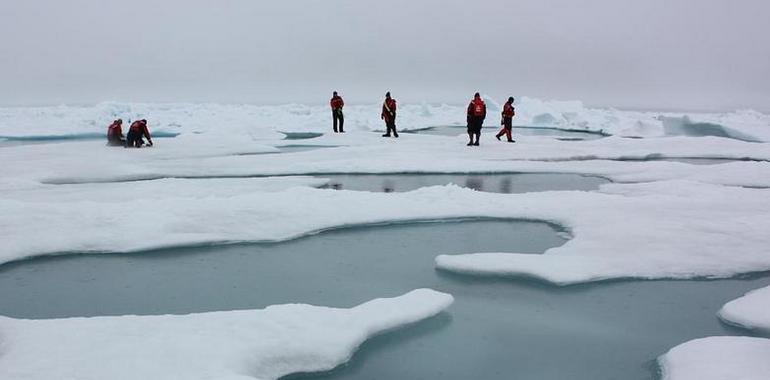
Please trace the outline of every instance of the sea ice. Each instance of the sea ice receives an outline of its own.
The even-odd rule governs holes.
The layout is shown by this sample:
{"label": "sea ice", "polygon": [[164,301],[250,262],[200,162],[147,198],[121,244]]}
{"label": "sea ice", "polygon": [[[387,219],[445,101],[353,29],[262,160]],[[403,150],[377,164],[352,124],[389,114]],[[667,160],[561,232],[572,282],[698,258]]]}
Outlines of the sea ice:
{"label": "sea ice", "polygon": [[698,339],[690,341],[675,347],[659,358],[658,362],[661,368],[663,380],[725,380],[729,379],[752,380],[765,380],[770,378],[770,339],[747,337],[718,336]]}
{"label": "sea ice", "polygon": [[750,292],[743,296],[724,305],[718,313],[719,318],[728,323],[749,329],[765,331],[770,333],[770,287],[765,287]]}
{"label": "sea ice", "polygon": [[258,310],[229,311],[184,315],[101,317],[40,320],[22,320],[0,317],[0,334],[2,341],[0,356],[0,379],[76,379],[80,380],[127,379],[275,379],[291,373],[329,370],[349,360],[360,344],[372,336],[434,316],[447,308],[454,301],[451,295],[427,289],[418,289],[399,297],[376,299],[349,309],[339,309],[298,304],[277,305]]}

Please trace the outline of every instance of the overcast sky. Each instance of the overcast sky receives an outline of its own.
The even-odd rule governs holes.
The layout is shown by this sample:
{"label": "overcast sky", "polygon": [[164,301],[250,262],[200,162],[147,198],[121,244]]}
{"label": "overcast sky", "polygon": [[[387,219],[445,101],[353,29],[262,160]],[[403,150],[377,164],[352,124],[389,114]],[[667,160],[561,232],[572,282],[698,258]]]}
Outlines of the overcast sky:
{"label": "overcast sky", "polygon": [[693,109],[753,108],[770,111],[770,0],[557,0],[553,1],[465,0],[277,0],[1,0],[0,9],[0,105],[25,104],[91,103],[106,100],[129,101],[203,101],[271,104],[293,102],[324,103],[337,88],[349,103],[373,103],[388,89],[402,102],[463,103],[477,90],[500,99],[509,95],[556,99],[579,99],[590,105],[650,108]]}

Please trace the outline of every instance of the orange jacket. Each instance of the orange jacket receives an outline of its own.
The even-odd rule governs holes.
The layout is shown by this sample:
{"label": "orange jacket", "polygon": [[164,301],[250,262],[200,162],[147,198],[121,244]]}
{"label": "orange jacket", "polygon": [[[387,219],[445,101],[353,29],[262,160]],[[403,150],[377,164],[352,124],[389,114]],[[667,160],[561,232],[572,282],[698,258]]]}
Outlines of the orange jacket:
{"label": "orange jacket", "polygon": [[336,110],[341,109],[344,107],[344,103],[343,99],[339,96],[336,96],[331,98],[330,103],[332,110]]}
{"label": "orange jacket", "polygon": [[394,121],[397,107],[396,100],[391,98],[392,99],[386,99],[383,104],[382,109],[381,117],[387,121]]}
{"label": "orange jacket", "polygon": [[467,115],[470,116],[484,118],[486,117],[486,106],[484,102],[481,98],[474,98],[470,103],[467,110]]}
{"label": "orange jacket", "polygon": [[119,124],[115,122],[113,122],[108,128],[107,135],[108,139],[113,138],[122,138],[123,136],[121,124]]}
{"label": "orange jacket", "polygon": [[515,111],[513,105],[509,103],[505,103],[503,107],[502,113],[502,117],[505,118],[511,118],[515,116]]}

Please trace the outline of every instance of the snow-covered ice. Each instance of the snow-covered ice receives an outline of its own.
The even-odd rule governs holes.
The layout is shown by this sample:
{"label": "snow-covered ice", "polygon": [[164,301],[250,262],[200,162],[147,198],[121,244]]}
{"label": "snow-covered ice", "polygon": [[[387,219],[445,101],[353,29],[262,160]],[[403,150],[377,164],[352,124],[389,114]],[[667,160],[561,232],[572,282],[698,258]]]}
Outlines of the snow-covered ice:
{"label": "snow-covered ice", "polygon": [[720,336],[703,338],[690,341],[675,347],[659,358],[658,362],[661,367],[663,380],[725,380],[729,379],[752,380],[765,380],[770,378],[770,339],[747,337],[732,337]]}
{"label": "snow-covered ice", "polygon": [[[512,254],[438,257],[439,268],[464,272],[530,276],[561,284],[616,278],[672,278],[721,277],[769,269],[767,221],[770,175],[770,150],[766,144],[714,137],[666,137],[635,139],[612,137],[591,141],[561,141],[548,137],[521,137],[518,144],[502,144],[488,137],[478,149],[464,147],[464,137],[405,135],[397,140],[354,129],[345,135],[329,134],[303,141],[303,145],[337,147],[283,154],[278,147],[287,144],[279,130],[291,130],[285,119],[319,117],[311,131],[328,129],[328,114],[301,105],[272,107],[147,105],[119,107],[113,103],[94,107],[9,111],[3,129],[12,121],[61,117],[60,122],[83,120],[97,116],[108,119],[129,111],[176,125],[181,134],[150,149],[129,150],[106,147],[96,141],[7,147],[0,150],[0,192],[0,236],[6,243],[0,262],[63,252],[120,252],[192,244],[284,240],[325,229],[354,224],[465,217],[517,218],[548,221],[565,227],[574,239],[537,257]],[[362,192],[336,192],[306,187],[323,185],[323,173],[518,173],[574,173],[601,176],[616,182],[595,192],[569,191],[511,195],[483,194],[451,186],[427,188],[403,194],[370,194]],[[617,111],[585,110],[576,104],[525,102],[520,113],[562,108],[561,120],[592,119],[594,113],[610,112],[632,119],[642,115]],[[677,162],[629,162],[612,160],[647,157],[700,157],[752,159],[715,165],[693,165]],[[410,111],[418,118],[449,117],[449,107],[422,106],[406,107],[404,124],[408,124]],[[221,131],[210,126],[222,111],[229,112]],[[766,119],[752,113],[751,126]],[[368,106],[355,106],[352,113],[363,112]],[[39,231],[55,231],[38,240]],[[296,178],[261,178],[292,175]]]}
{"label": "snow-covered ice", "polygon": [[[346,106],[346,135],[331,134],[328,107],[299,105],[267,106],[204,104],[130,104],[109,102],[85,107],[0,108],[0,138],[14,142],[0,145],[0,219],[0,264],[33,256],[74,252],[120,252],[196,244],[286,240],[339,226],[419,220],[476,217],[539,220],[562,226],[571,240],[540,255],[495,252],[436,257],[439,269],[477,275],[533,277],[560,285],[620,278],[661,279],[717,278],[770,270],[770,201],[770,116],[753,111],[708,114],[628,111],[589,108],[580,103],[519,98],[515,125],[601,133],[609,137],[588,141],[561,141],[554,136],[517,136],[517,144],[498,143],[486,132],[479,148],[464,147],[465,137],[404,134],[398,139],[380,139],[379,104]],[[220,312],[186,316],[125,317],[31,321],[0,318],[0,377],[161,378],[274,378],[290,372],[329,369],[344,361],[367,336],[436,314],[451,302],[451,296],[425,290],[392,300],[377,300],[347,311],[291,304],[254,311]],[[449,184],[393,194],[318,189],[327,173],[568,173],[600,176],[613,181],[596,191],[553,191],[519,194],[485,194]],[[693,341],[673,349],[660,360],[669,379],[706,379],[723,374],[767,377],[767,339],[716,337]],[[148,118],[151,131],[174,138],[157,139],[155,148],[134,150],[105,147],[101,141],[86,139],[103,133],[111,119]],[[464,124],[464,105],[403,104],[400,108],[398,125],[401,130]],[[766,288],[727,304],[720,313],[721,319],[744,327],[766,329]],[[679,162],[631,162],[623,160],[706,158],[741,160],[711,165],[695,165]],[[297,142],[320,149],[286,153],[281,147]],[[487,99],[492,111],[500,105]],[[487,124],[497,123],[493,112]]]}
{"label": "snow-covered ice", "polygon": [[[92,106],[12,107],[0,108],[0,138],[37,136],[52,137],[68,137],[103,133],[111,120],[122,117],[125,121],[142,118],[149,119],[151,131],[170,133],[201,133],[216,132],[256,137],[273,135],[278,132],[327,132],[330,117],[328,106],[311,106],[299,104],[276,106],[262,106],[243,104],[191,104],[185,103],[163,104],[103,102]],[[568,130],[584,130],[631,137],[656,137],[684,134],[690,124],[709,124],[718,135],[761,141],[770,141],[770,116],[755,111],[747,110],[726,113],[658,112],[627,111],[585,107],[580,101],[547,101],[526,97],[518,97],[515,104],[517,113],[514,123],[518,125],[553,127]],[[399,104],[399,124],[401,129],[410,130],[446,125],[464,125],[465,104],[455,105]],[[375,102],[370,104],[349,105],[345,107],[346,129],[353,131],[383,130],[384,126],[378,116],[382,104]],[[490,110],[499,110],[502,103],[486,97]],[[494,111],[487,123],[497,123]],[[672,129],[672,123],[680,127]]]}
{"label": "snow-covered ice", "polygon": [[275,379],[291,373],[329,370],[349,360],[360,344],[372,336],[429,318],[446,309],[454,301],[451,295],[427,289],[418,289],[399,297],[376,299],[349,309],[339,309],[298,304],[278,305],[259,310],[228,311],[183,315],[101,317],[40,320],[22,320],[0,317],[0,334],[2,341],[0,356],[0,379],[77,379],[81,380],[126,379]]}
{"label": "snow-covered ice", "polygon": [[770,287],[766,287],[749,292],[743,296],[724,305],[718,314],[719,318],[728,323],[748,329],[770,332]]}

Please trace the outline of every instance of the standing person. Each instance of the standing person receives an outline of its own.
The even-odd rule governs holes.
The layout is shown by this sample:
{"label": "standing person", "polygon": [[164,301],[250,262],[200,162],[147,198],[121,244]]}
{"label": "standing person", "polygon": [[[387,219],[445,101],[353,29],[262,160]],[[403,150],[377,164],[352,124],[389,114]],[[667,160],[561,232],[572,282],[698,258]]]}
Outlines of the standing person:
{"label": "standing person", "polygon": [[122,130],[122,120],[117,118],[108,128],[107,132],[108,146],[125,146],[126,144]]}
{"label": "standing person", "polygon": [[512,119],[515,115],[515,110],[513,106],[514,101],[514,97],[509,97],[507,102],[504,104],[502,112],[502,119],[501,123],[503,127],[501,129],[496,135],[496,137],[499,141],[502,135],[506,135],[508,142],[516,142],[512,138]]}
{"label": "standing person", "polygon": [[[333,122],[333,129],[335,133],[344,133],[343,124],[344,126],[344,116],[342,110],[344,106],[344,102],[342,98],[338,94],[335,90],[333,96],[330,101],[330,105],[332,110]],[[338,127],[338,122],[339,124],[339,130]]]}
{"label": "standing person", "polygon": [[385,100],[383,104],[382,109],[381,118],[385,121],[387,130],[386,134],[383,134],[382,137],[391,137],[391,130],[394,138],[398,138],[398,134],[396,128],[395,122],[396,116],[396,100],[391,98],[391,93],[387,91]]}
{"label": "standing person", "polygon": [[[469,141],[468,146],[478,146],[483,122],[486,116],[486,106],[479,93],[478,92],[474,94],[474,98],[470,103],[467,109],[467,118]],[[476,138],[474,143],[474,134]]]}
{"label": "standing person", "polygon": [[133,147],[140,148],[144,143],[142,137],[146,137],[148,141],[148,146],[154,146],[147,126],[147,122],[144,118],[133,122],[130,127],[127,136],[126,147]]}

